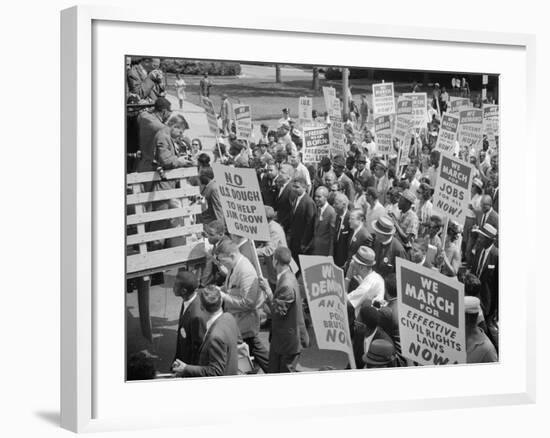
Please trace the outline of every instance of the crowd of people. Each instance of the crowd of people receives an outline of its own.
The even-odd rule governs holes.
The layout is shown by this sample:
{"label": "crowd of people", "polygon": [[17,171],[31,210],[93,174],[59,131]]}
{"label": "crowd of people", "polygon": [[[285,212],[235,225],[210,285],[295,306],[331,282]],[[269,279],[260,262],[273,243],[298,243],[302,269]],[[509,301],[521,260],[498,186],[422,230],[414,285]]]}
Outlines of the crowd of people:
{"label": "crowd of people", "polygon": [[[302,350],[310,345],[308,329],[311,325],[299,263],[299,254],[333,256],[334,264],[344,270],[348,301],[348,313],[355,361],[358,368],[405,366],[415,365],[401,351],[397,313],[396,260],[399,256],[464,283],[467,363],[498,361],[498,148],[490,147],[486,138],[480,150],[457,146],[456,155],[475,166],[468,216],[464,224],[449,220],[437,212],[432,201],[441,154],[434,149],[441,114],[446,108],[441,91],[434,91],[429,110],[434,113],[429,124],[413,136],[406,166],[398,164],[398,148],[386,155],[377,154],[375,133],[368,126],[368,103],[358,105],[358,117],[350,118],[348,112],[342,116],[347,123],[345,138],[347,152],[324,157],[317,163],[304,163],[302,138],[299,125],[285,107],[279,121],[272,126],[261,124],[259,137],[254,142],[237,139],[231,119],[222,125],[211,155],[203,151],[200,140],[186,138],[187,121],[180,115],[172,115],[170,102],[162,96],[157,97],[151,110],[143,110],[138,117],[139,130],[137,171],[162,171],[178,167],[197,166],[199,178],[192,183],[200,186],[203,212],[198,219],[204,226],[204,236],[209,248],[201,278],[183,270],[178,273],[173,293],[183,298],[172,375],[186,377],[238,374],[242,368],[241,358],[254,357],[252,372],[280,373],[296,371]],[[270,241],[256,243],[261,272],[254,267],[254,256],[244,238],[228,234],[211,161],[231,166],[252,168],[256,170],[269,224]],[[138,356],[132,359],[132,375],[144,378],[150,359]],[[259,334],[263,326],[270,329],[269,345],[264,344]],[[331,121],[315,111],[311,117],[321,125]]]}

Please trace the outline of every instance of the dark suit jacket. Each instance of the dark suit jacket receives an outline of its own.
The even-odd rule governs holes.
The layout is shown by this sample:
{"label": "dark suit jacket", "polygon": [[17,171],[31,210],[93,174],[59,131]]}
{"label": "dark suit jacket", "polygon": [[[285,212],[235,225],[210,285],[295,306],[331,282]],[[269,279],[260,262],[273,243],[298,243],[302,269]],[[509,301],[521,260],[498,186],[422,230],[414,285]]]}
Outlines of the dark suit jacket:
{"label": "dark suit jacket", "polygon": [[[365,363],[363,357],[365,353],[364,348],[365,333],[361,330],[356,330],[353,341],[353,350],[357,369],[361,369],[365,367]],[[391,337],[379,326],[372,340],[385,340],[393,344]]]}
{"label": "dark suit jacket", "polygon": [[[489,315],[493,313],[494,307],[498,302],[498,290],[499,284],[498,280],[499,262],[498,248],[493,245],[491,248],[483,265],[479,277],[481,284],[481,288],[480,299],[485,315]],[[475,254],[472,269],[473,274],[477,275],[477,270],[478,262],[482,252],[480,248],[478,248]]]}
{"label": "dark suit jacket", "polygon": [[303,249],[309,248],[313,235],[314,223],[316,215],[316,207],[314,202],[306,193],[300,200],[294,212],[291,209],[291,220],[289,242],[289,248],[297,262],[297,255],[304,253]]}
{"label": "dark suit jacket", "polygon": [[343,220],[343,224],[342,229],[339,234],[340,223],[340,219],[341,218],[337,217],[335,226],[334,241],[334,247],[333,254],[334,262],[337,266],[342,267],[344,266],[347,260],[348,256],[349,241],[351,237],[351,231],[349,223],[349,211],[346,211]]}
{"label": "dark suit jacket", "polygon": [[272,318],[270,341],[270,349],[276,353],[282,355],[293,355],[299,353],[302,349],[300,338],[300,321],[303,321],[303,314],[300,319],[300,313],[303,312],[299,286],[295,276],[292,272],[286,271],[278,280],[270,305]]}
{"label": "dark suit jacket", "polygon": [[225,221],[224,217],[218,188],[215,180],[211,180],[207,185],[202,187],[201,194],[207,202],[207,209],[201,213],[201,221],[203,224],[207,224],[217,219],[218,220]]}
{"label": "dark suit jacket", "polygon": [[[489,214],[487,218],[486,223],[491,225],[496,229],[498,230],[499,214],[493,209],[492,209]],[[481,223],[483,219],[483,212],[479,212],[476,216],[476,223],[481,229]]]}
{"label": "dark suit jacket", "polygon": [[[153,140],[155,148],[155,159],[160,167],[166,170],[182,167],[184,166],[178,159],[175,149],[175,145],[170,133],[170,127],[165,126],[157,131]],[[154,183],[154,190],[165,190],[174,189],[176,186],[176,180],[161,180]]]}
{"label": "dark suit jacket", "polygon": [[372,247],[373,241],[373,237],[367,230],[364,224],[360,229],[354,237],[353,234],[354,230],[350,230],[350,234],[348,251],[348,255],[345,267],[346,271],[350,263],[352,258],[356,253],[361,246],[367,246]]}
{"label": "dark suit jacket", "polygon": [[283,190],[280,196],[279,196],[277,191],[277,196],[275,202],[275,209],[277,213],[277,222],[282,226],[286,233],[288,233],[290,229],[291,219],[292,205],[291,203],[294,197],[292,193],[291,186],[289,182]]}
{"label": "dark suit jacket", "polygon": [[158,131],[166,126],[155,114],[143,111],[138,115],[139,135],[139,150],[141,151],[142,155],[137,164],[137,172],[143,172],[154,171],[157,167],[152,163],[155,159],[156,146],[154,140]]}
{"label": "dark suit jacket", "polygon": [[273,181],[264,174],[259,180],[259,184],[264,204],[275,208],[276,201],[278,193],[278,189],[273,183]]}
{"label": "dark suit jacket", "polygon": [[239,330],[236,322],[232,315],[224,312],[212,325],[206,335],[199,351],[199,359],[197,365],[188,365],[183,372],[183,377],[204,377],[228,375],[236,375],[238,370],[238,361],[237,344],[239,337]]}
{"label": "dark suit jacket", "polygon": [[184,313],[184,305],[182,304],[179,318],[175,359],[179,359],[185,363],[194,365],[198,363],[199,355],[199,350],[203,340],[206,330],[206,321],[208,317],[201,308],[199,298],[197,295]]}
{"label": "dark suit jacket", "polygon": [[311,248],[309,252],[312,255],[321,255],[326,256],[333,255],[334,239],[336,220],[336,213],[333,207],[327,204],[321,216],[318,213],[315,218],[313,236],[311,243]]}

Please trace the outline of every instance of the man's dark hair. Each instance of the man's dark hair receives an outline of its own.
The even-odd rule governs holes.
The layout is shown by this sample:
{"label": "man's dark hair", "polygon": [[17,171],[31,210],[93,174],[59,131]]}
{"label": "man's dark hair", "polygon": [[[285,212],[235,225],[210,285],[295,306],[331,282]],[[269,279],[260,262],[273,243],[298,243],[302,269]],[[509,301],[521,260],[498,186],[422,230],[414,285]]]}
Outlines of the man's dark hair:
{"label": "man's dark hair", "polygon": [[214,179],[214,175],[212,167],[208,166],[201,169],[200,174],[199,172],[199,177],[202,184],[207,184],[212,180]]}
{"label": "man's dark hair", "polygon": [[307,182],[305,178],[301,177],[294,177],[292,181],[293,184],[296,183],[300,184],[303,188],[307,187]]}
{"label": "man's dark hair", "polygon": [[397,296],[397,286],[396,275],[395,273],[391,273],[384,278],[385,286],[386,293],[389,298],[396,298]]}
{"label": "man's dark hair", "polygon": [[199,296],[202,306],[208,313],[214,313],[221,309],[222,303],[222,299],[220,291],[218,287],[210,285],[200,290]]}
{"label": "man's dark hair", "polygon": [[199,164],[203,167],[209,167],[210,165],[210,160],[211,162],[210,156],[206,153],[202,153],[198,156],[197,160]]}
{"label": "man's dark hair", "polygon": [[368,195],[374,198],[375,199],[379,199],[379,196],[378,191],[375,187],[369,186],[371,187],[367,187],[366,191],[364,192]]}
{"label": "man's dark hair", "polygon": [[274,260],[276,260],[279,264],[288,265],[291,263],[292,258],[291,251],[286,247],[280,246],[275,249],[274,254]]}
{"label": "man's dark hair", "polygon": [[225,225],[223,221],[218,219],[212,221],[205,225],[205,229],[206,228],[218,234],[223,234],[225,231]]}
{"label": "man's dark hair", "polygon": [[379,311],[374,307],[373,307],[369,301],[364,301],[360,308],[358,319],[369,329],[374,330],[378,326],[380,318]]}
{"label": "man's dark hair", "polygon": [[131,355],[128,360],[127,367],[127,380],[144,380],[155,379],[156,371],[153,357],[150,355],[142,351]]}
{"label": "man's dark hair", "polygon": [[154,106],[154,110],[158,112],[165,110],[171,110],[171,103],[165,98],[161,96],[156,99]]}
{"label": "man's dark hair", "polygon": [[216,255],[226,255],[226,256],[238,253],[239,251],[238,246],[230,239],[225,239],[216,247],[215,252]]}
{"label": "man's dark hair", "polygon": [[196,290],[198,286],[198,280],[196,275],[189,271],[179,270],[176,277],[176,281],[187,294],[190,294]]}
{"label": "man's dark hair", "polygon": [[481,290],[481,283],[478,277],[471,273],[466,273],[463,278],[465,296],[471,296],[479,298]]}

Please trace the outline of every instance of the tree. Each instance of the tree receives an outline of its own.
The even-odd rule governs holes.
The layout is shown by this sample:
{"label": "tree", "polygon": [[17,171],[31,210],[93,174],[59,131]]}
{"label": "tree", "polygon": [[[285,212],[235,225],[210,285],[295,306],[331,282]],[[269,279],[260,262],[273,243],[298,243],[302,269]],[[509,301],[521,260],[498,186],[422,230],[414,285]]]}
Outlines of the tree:
{"label": "tree", "polygon": [[319,68],[317,67],[313,67],[312,90],[313,89],[314,91],[318,91],[320,87],[319,78]]}
{"label": "tree", "polygon": [[280,83],[282,82],[281,75],[281,68],[279,64],[276,64],[275,67],[275,79],[276,83]]}

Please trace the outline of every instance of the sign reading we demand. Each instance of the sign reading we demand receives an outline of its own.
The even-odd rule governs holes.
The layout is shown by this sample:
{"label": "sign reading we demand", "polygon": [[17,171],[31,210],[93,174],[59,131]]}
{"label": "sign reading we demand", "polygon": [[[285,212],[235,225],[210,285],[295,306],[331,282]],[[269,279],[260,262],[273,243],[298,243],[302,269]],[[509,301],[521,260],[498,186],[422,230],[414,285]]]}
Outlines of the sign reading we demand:
{"label": "sign reading we demand", "polygon": [[431,269],[422,266],[401,258],[396,258],[399,325],[399,331],[403,356],[422,365],[440,365],[466,363],[464,297],[464,285]]}
{"label": "sign reading we demand", "polygon": [[299,255],[305,286],[306,296],[318,347],[322,349],[342,351],[348,355],[351,367],[356,368],[352,347],[347,310],[347,294],[345,289],[344,274],[342,269],[334,265],[332,257],[328,256],[309,256]]}
{"label": "sign reading we demand", "polygon": [[252,240],[269,241],[270,235],[264,206],[255,169],[236,168],[219,164],[212,165],[216,183],[217,182],[225,221],[229,232]]}

